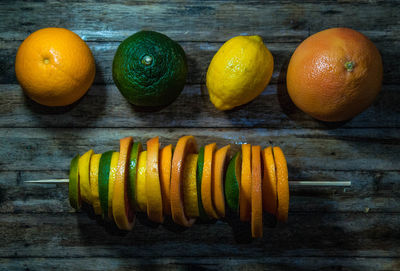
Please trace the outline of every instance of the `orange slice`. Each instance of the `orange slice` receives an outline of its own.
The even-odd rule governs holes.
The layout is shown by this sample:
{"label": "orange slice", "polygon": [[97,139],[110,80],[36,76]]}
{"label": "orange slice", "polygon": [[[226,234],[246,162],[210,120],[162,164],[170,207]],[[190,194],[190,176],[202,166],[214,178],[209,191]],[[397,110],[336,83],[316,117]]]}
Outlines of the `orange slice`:
{"label": "orange slice", "polygon": [[109,181],[108,200],[108,217],[111,219],[113,219],[112,205],[113,193],[116,175],[118,165],[119,157],[119,152],[113,152],[110,165]]}
{"label": "orange slice", "polygon": [[130,230],[133,228],[135,215],[132,206],[128,192],[129,189],[128,184],[128,176],[130,155],[133,142],[133,137],[127,137],[120,140],[120,152],[116,174],[115,179],[112,202],[112,208],[114,220],[118,228],[124,230]]}
{"label": "orange slice", "polygon": [[93,154],[90,161],[90,182],[91,192],[92,204],[94,211],[96,215],[101,215],[102,212],[101,209],[99,197],[98,177],[99,173],[99,167],[100,159],[102,154]]}
{"label": "orange slice", "polygon": [[213,160],[213,165],[212,196],[214,205],[217,213],[219,217],[225,217],[225,207],[224,184],[224,180],[228,158],[228,152],[230,149],[230,145],[228,145],[222,148],[221,148],[215,152],[215,156]]}
{"label": "orange slice", "polygon": [[162,223],[164,219],[163,214],[163,206],[161,190],[159,174],[159,138],[155,137],[147,141],[147,152],[146,175],[146,186],[147,208],[147,213],[150,220],[158,223]]}
{"label": "orange slice", "polygon": [[213,167],[213,161],[214,155],[216,148],[216,143],[212,143],[205,146],[204,151],[204,160],[202,177],[201,188],[201,197],[203,206],[205,211],[208,216],[214,218],[218,219],[219,217],[214,207],[212,197],[212,189]]}
{"label": "orange slice", "polygon": [[251,191],[251,226],[252,236],[255,238],[262,237],[263,233],[262,208],[262,179],[261,166],[262,168],[261,159],[261,150],[260,146],[252,146],[252,168]]}
{"label": "orange slice", "polygon": [[252,176],[251,169],[251,144],[242,144],[242,166],[241,179],[239,193],[239,203],[240,221],[250,221],[251,215],[251,180]]}
{"label": "orange slice", "polygon": [[93,154],[93,150],[89,150],[79,158],[78,167],[79,176],[80,182],[80,186],[81,196],[83,201],[89,204],[92,204],[91,194],[90,177],[90,161]]}
{"label": "orange slice", "polygon": [[165,147],[160,151],[159,163],[160,167],[160,178],[161,192],[163,204],[163,208],[164,214],[169,215],[171,214],[170,195],[170,186],[171,174],[172,152],[172,145],[169,145]]}
{"label": "orange slice", "polygon": [[147,155],[147,151],[141,151],[139,155],[138,162],[138,166],[135,191],[136,193],[136,205],[138,209],[138,211],[142,212],[146,212],[147,210],[147,205],[146,184],[146,171]]}
{"label": "orange slice", "polygon": [[278,198],[277,217],[278,221],[286,222],[288,218],[289,202],[289,193],[288,174],[287,163],[284,155],[282,151],[279,147],[273,147],[273,153],[275,162],[277,179],[277,190]]}
{"label": "orange slice", "polygon": [[277,186],[275,164],[273,155],[272,151],[272,147],[267,147],[262,151],[263,167],[264,171],[263,173],[262,190],[262,194],[263,210],[273,215],[276,215],[277,207],[277,199],[278,201],[277,192]]}
{"label": "orange slice", "polygon": [[197,148],[196,142],[193,136],[182,136],[178,141],[172,158],[171,179],[170,193],[171,197],[171,210],[173,221],[178,224],[188,227],[192,226],[195,221],[195,219],[187,217],[185,213],[182,192],[183,175],[184,163],[186,155],[196,152]]}
{"label": "orange slice", "polygon": [[188,217],[198,217],[199,215],[198,199],[197,192],[196,172],[197,168],[198,154],[188,154],[185,159],[183,177],[183,195],[184,201],[183,199],[184,204],[185,212]]}

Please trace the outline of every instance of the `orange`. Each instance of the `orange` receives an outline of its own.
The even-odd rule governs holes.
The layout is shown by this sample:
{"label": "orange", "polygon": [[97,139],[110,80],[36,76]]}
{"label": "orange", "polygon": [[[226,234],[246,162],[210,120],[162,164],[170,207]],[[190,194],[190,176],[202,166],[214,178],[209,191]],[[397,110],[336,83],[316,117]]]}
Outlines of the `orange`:
{"label": "orange", "polygon": [[24,91],[30,98],[39,103],[48,106],[63,106],[71,104],[76,101],[84,95],[91,85],[95,76],[95,62],[91,51],[85,42],[76,34],[69,30],[62,28],[45,28],[37,31],[28,36],[22,43],[17,52],[15,63],[15,70],[17,78]]}
{"label": "orange", "polygon": [[126,137],[121,139],[120,140],[120,151],[119,158],[116,171],[114,184],[112,202],[112,209],[114,220],[118,228],[124,230],[132,230],[135,220],[135,214],[128,193],[128,180],[129,162],[133,141],[133,137]]}
{"label": "orange", "polygon": [[276,215],[277,203],[277,189],[276,172],[274,159],[272,151],[272,147],[266,147],[262,152],[263,167],[264,171],[263,173],[262,188],[262,194],[263,210],[273,215]]}
{"label": "orange", "polygon": [[149,219],[155,222],[162,223],[164,219],[163,212],[163,206],[159,173],[159,148],[160,146],[158,137],[155,137],[147,141],[147,152],[146,175],[146,187],[147,209],[147,213]]}
{"label": "orange", "polygon": [[252,176],[251,169],[251,144],[242,144],[242,166],[241,179],[239,193],[239,205],[240,221],[249,221],[251,217],[251,180]]}
{"label": "orange", "polygon": [[317,33],[309,37],[298,46],[291,58],[287,73],[287,86],[288,92],[295,105],[306,113],[317,119],[324,121],[342,121],[347,120],[355,116],[371,105],[381,89],[383,72],[382,60],[379,51],[371,41],[364,35],[354,30],[346,28],[332,28]]}
{"label": "orange", "polygon": [[160,152],[159,162],[160,166],[160,176],[161,193],[162,197],[163,207],[164,214],[169,215],[171,214],[170,197],[170,181],[171,173],[172,151],[172,146],[171,144],[169,145],[164,147]]}
{"label": "orange", "polygon": [[289,202],[289,193],[288,174],[287,163],[284,155],[280,147],[273,147],[273,152],[275,163],[276,168],[277,184],[278,203],[277,212],[277,220],[286,222],[288,218]]}
{"label": "orange", "polygon": [[186,214],[184,208],[183,195],[183,172],[185,167],[184,162],[187,155],[191,154],[196,153],[197,149],[197,145],[195,140],[193,136],[182,136],[178,141],[172,158],[171,179],[170,193],[171,199],[171,212],[173,220],[176,223],[183,226],[188,227],[192,226],[195,221],[195,218],[188,218]]}
{"label": "orange", "polygon": [[215,156],[213,160],[213,175],[212,186],[213,184],[212,192],[213,202],[217,213],[219,217],[225,217],[225,203],[224,186],[225,174],[227,166],[227,162],[229,161],[228,154],[229,149],[230,151],[230,145],[228,145],[216,151]]}
{"label": "orange", "polygon": [[262,183],[261,170],[262,166],[261,161],[261,150],[260,146],[252,146],[252,171],[251,194],[251,225],[252,237],[258,238],[263,236],[263,226],[262,213],[263,209],[262,204]]}
{"label": "orange", "polygon": [[204,151],[204,159],[202,176],[201,187],[201,198],[204,209],[207,215],[210,217],[218,219],[219,217],[215,209],[212,198],[212,188],[213,168],[214,170],[213,163],[214,156],[216,149],[216,143],[212,143],[205,146]]}

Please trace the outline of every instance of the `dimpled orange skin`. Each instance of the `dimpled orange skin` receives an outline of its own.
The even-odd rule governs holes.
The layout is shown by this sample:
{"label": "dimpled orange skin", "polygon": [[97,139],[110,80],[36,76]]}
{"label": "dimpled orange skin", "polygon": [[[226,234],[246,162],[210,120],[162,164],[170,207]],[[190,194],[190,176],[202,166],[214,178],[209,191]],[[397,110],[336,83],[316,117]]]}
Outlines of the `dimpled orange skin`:
{"label": "dimpled orange skin", "polygon": [[71,31],[63,28],[45,28],[37,31],[28,36],[20,46],[16,55],[15,68],[16,75],[19,82],[25,92],[30,98],[39,103],[48,106],[63,106],[71,104],[83,96],[92,84],[95,76],[95,62],[91,51],[87,45],[78,35]]}
{"label": "dimpled orange skin", "polygon": [[[355,116],[371,105],[381,89],[383,72],[382,60],[379,51],[367,37],[357,31],[347,28],[333,28],[322,31],[311,36],[300,44],[291,58],[287,73],[287,87],[289,95],[296,106],[306,113],[319,120],[326,121],[345,121]],[[345,66],[353,63],[352,67]]]}

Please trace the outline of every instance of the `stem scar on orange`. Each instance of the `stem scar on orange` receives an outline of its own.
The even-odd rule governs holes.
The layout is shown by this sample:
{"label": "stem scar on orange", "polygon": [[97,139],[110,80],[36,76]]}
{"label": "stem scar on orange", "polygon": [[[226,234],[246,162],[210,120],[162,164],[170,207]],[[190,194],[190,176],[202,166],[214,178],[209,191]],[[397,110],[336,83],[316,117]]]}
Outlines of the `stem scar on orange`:
{"label": "stem scar on orange", "polygon": [[300,44],[292,56],[287,70],[287,85],[288,93],[295,105],[306,113],[319,120],[326,121],[344,121],[352,118],[372,104],[381,89],[383,72],[382,60],[379,51],[367,37],[357,31],[347,28],[331,28],[312,35]]}
{"label": "stem scar on orange", "polygon": [[16,76],[22,88],[29,97],[40,104],[48,106],[65,106],[71,104],[81,98],[87,91],[92,84],[95,76],[95,61],[91,51],[85,42],[76,33],[64,28],[43,28],[29,35],[21,44],[16,54],[15,67]]}

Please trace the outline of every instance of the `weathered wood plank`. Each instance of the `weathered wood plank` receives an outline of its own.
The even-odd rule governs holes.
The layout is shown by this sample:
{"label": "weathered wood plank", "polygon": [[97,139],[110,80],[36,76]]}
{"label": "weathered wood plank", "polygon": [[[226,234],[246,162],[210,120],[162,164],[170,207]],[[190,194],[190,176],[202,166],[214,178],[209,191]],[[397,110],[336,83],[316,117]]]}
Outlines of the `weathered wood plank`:
{"label": "weathered wood plank", "polygon": [[[209,64],[213,56],[223,43],[219,42],[180,42],[187,55],[189,72],[187,82],[189,84],[199,84],[205,82],[205,75]],[[95,81],[96,84],[113,84],[112,73],[112,61],[119,42],[89,42],[88,44],[92,51],[96,61],[97,71]],[[396,49],[400,47],[400,40],[387,41],[383,39],[379,39],[374,42],[382,54],[384,65],[384,84],[400,84],[400,68],[398,67],[396,59],[400,58],[400,52]],[[271,82],[275,83],[279,81],[284,83],[286,68],[291,56],[299,43],[276,42],[273,40],[269,40],[264,38],[264,42],[274,56],[274,72],[272,76]],[[15,56],[21,41],[0,41],[0,84],[4,84],[17,83],[14,70]]]}
{"label": "weathered wood plank", "polygon": [[158,111],[150,112],[138,111],[125,100],[114,85],[94,85],[78,103],[65,108],[52,108],[41,106],[32,101],[24,95],[19,85],[0,85],[0,127],[104,127],[191,127],[195,128],[210,127],[226,128],[233,127],[299,128],[312,128],[327,129],[335,127],[350,128],[360,127],[365,128],[400,128],[400,111],[398,107],[400,103],[400,85],[385,85],[381,94],[373,105],[364,112],[347,123],[331,124],[316,121],[295,107],[280,85],[271,85],[258,97],[252,102],[237,109],[226,112],[218,111],[209,100],[208,92],[199,85],[188,85],[174,103]]}
{"label": "weathered wood plank", "polygon": [[[400,169],[400,162],[398,155],[400,151],[400,129],[335,129],[331,130],[287,129],[210,129],[192,129],[184,128],[180,129],[132,128],[128,129],[112,128],[87,129],[81,128],[49,128],[45,129],[35,128],[1,128],[0,135],[2,142],[2,148],[0,148],[0,157],[8,157],[0,161],[1,170],[13,171],[24,170],[67,170],[71,159],[77,152],[82,153],[93,147],[96,152],[102,152],[112,149],[118,149],[118,139],[127,136],[132,136],[138,141],[145,142],[152,137],[159,136],[162,145],[175,144],[180,136],[190,134],[196,136],[199,146],[216,141],[220,147],[226,144],[241,144],[247,142],[264,146],[271,144],[281,146],[287,158],[290,170],[298,172],[304,170],[381,171],[395,171]],[[239,149],[237,145],[232,149]]]}
{"label": "weathered wood plank", "polygon": [[[399,187],[400,171],[373,172],[341,171],[305,170],[289,171],[291,180],[307,180],[311,181],[326,180],[331,181],[352,180],[352,186],[347,188],[317,187],[309,188],[291,187],[290,214],[301,212],[346,212],[350,213],[369,212],[377,213],[379,212],[400,213],[400,191]],[[63,178],[68,176],[68,171],[50,171],[10,171],[0,172],[0,213],[59,213],[72,211],[68,199],[68,188],[66,184],[29,184],[23,182],[30,180],[53,178]]]}
{"label": "weathered wood plank", "polygon": [[309,271],[318,270],[350,270],[355,271],[398,270],[400,267],[400,260],[393,258],[378,258],[370,257],[366,258],[358,257],[351,258],[343,257],[275,257],[265,256],[261,258],[247,258],[237,257],[233,258],[221,257],[197,258],[192,257],[180,258],[173,258],[169,257],[160,259],[136,257],[118,258],[103,258],[99,257],[85,258],[0,258],[0,263],[2,267],[9,271],[30,270],[91,270],[95,271],[106,270],[122,271],[131,270],[217,270],[221,271],[240,270],[272,270],[276,271],[297,270],[305,270]]}
{"label": "weathered wood plank", "polygon": [[399,14],[397,10],[398,2],[393,1],[300,1],[296,3],[292,1],[253,1],[249,3],[241,1],[181,1],[177,2],[163,1],[142,1],[134,3],[130,1],[113,1],[113,3],[99,3],[95,1],[86,1],[82,3],[78,1],[65,2],[61,1],[42,2],[2,1],[0,5],[0,16],[2,20],[0,27],[0,40],[22,40],[31,32],[40,28],[52,26],[66,27],[76,32],[86,40],[122,40],[132,33],[142,29],[151,29],[162,32],[179,41],[223,41],[237,34],[249,33],[260,34],[268,40],[300,41],[310,34],[329,27],[344,26],[356,28],[377,40],[384,38],[395,40],[400,31]]}
{"label": "weathered wood plank", "polygon": [[[325,257],[398,257],[400,250],[398,239],[400,235],[400,230],[398,226],[400,222],[398,214],[376,214],[300,213],[291,215],[287,225],[279,225],[275,228],[265,228],[264,237],[249,244],[238,245],[231,227],[226,223],[220,222],[210,225],[195,225],[189,229],[177,233],[163,226],[155,227],[145,226],[142,222],[138,222],[134,230],[127,234],[123,234],[108,227],[108,231],[85,214],[75,214],[22,214],[0,215],[0,229],[3,237],[0,246],[0,254],[2,258],[25,257],[101,257],[111,258],[118,257],[210,257],[218,255],[218,257],[248,257],[253,258],[274,257],[310,257],[314,256]],[[236,233],[236,238],[245,238],[247,230],[243,226],[241,231]]]}

